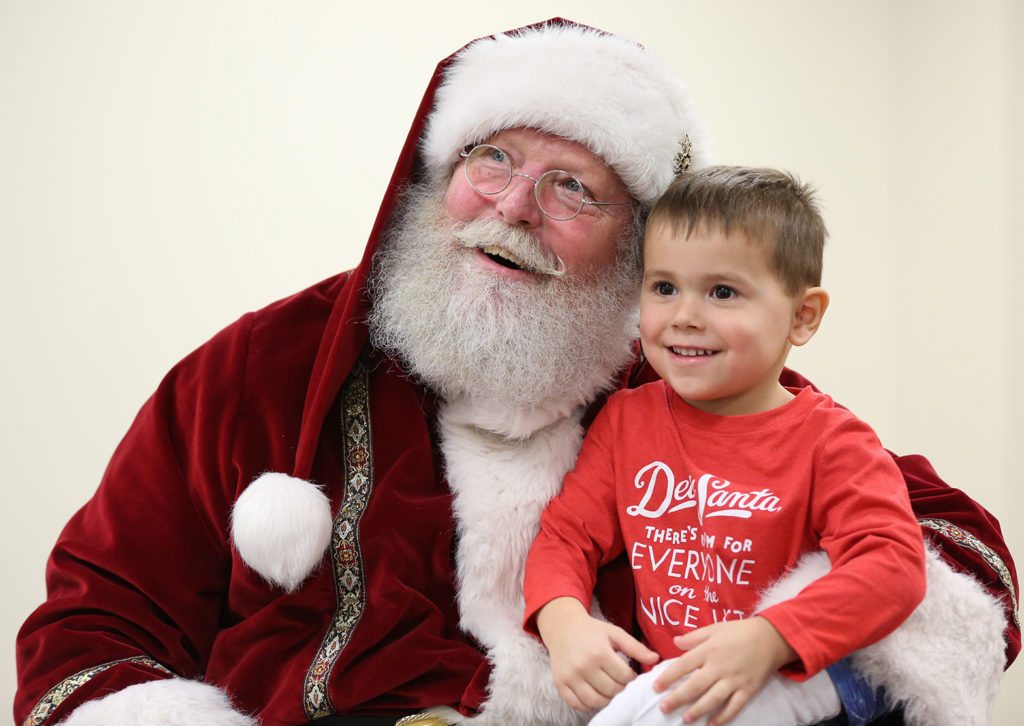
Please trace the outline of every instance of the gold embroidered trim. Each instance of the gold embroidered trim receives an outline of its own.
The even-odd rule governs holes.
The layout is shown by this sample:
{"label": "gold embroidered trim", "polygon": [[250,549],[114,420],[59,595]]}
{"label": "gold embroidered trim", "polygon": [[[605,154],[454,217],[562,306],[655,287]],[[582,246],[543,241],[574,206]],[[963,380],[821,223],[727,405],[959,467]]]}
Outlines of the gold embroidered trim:
{"label": "gold embroidered trim", "polygon": [[40,726],[70,695],[97,675],[115,666],[128,663],[146,666],[173,676],[173,672],[151,658],[143,656],[133,656],[95,666],[81,671],[65,679],[49,690],[39,701],[23,722],[22,726]]}
{"label": "gold embroidered trim", "polygon": [[918,520],[920,525],[938,532],[960,546],[965,547],[974,551],[981,556],[986,563],[998,576],[1001,582],[1009,594],[1012,606],[1012,618],[1016,626],[1020,629],[1017,595],[1009,569],[999,556],[979,539],[968,531],[945,520],[925,518]]}
{"label": "gold embroidered trim", "polygon": [[336,600],[335,615],[307,673],[304,685],[303,702],[306,715],[311,720],[335,713],[328,694],[328,680],[339,655],[347,644],[364,611],[365,597],[362,556],[358,536],[358,526],[368,501],[373,485],[371,434],[369,410],[368,377],[364,360],[360,358],[342,387],[341,398],[342,431],[344,447],[345,490],[341,506],[334,520],[332,536],[332,558]]}

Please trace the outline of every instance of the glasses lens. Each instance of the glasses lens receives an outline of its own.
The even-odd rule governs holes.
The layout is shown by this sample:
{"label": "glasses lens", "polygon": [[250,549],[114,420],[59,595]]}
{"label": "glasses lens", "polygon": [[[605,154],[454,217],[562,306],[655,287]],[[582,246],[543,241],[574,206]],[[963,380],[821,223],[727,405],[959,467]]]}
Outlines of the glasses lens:
{"label": "glasses lens", "polygon": [[497,147],[489,145],[480,145],[473,148],[469,153],[466,159],[465,168],[467,178],[471,185],[480,192],[486,194],[495,194],[506,188],[510,181],[512,172],[511,163],[506,152]]}
{"label": "glasses lens", "polygon": [[563,171],[557,170],[551,170],[542,175],[538,181],[535,189],[537,201],[543,212],[554,219],[559,220],[566,220],[574,217],[581,211],[584,201],[583,186],[576,178]]}

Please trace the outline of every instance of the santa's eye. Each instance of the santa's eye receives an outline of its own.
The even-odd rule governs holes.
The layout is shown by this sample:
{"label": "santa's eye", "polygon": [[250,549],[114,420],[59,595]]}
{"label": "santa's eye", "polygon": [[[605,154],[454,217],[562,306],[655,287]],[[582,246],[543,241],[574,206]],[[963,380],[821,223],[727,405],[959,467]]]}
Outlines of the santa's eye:
{"label": "santa's eye", "polygon": [[583,185],[575,177],[567,176],[561,183],[568,192],[575,194],[582,194],[584,191]]}

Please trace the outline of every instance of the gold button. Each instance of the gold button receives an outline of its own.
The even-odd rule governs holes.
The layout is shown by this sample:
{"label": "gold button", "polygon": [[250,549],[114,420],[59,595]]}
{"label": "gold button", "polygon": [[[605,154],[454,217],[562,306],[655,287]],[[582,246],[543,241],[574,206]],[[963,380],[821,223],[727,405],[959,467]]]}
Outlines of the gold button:
{"label": "gold button", "polygon": [[441,718],[430,714],[415,714],[399,719],[394,726],[449,726],[448,722]]}

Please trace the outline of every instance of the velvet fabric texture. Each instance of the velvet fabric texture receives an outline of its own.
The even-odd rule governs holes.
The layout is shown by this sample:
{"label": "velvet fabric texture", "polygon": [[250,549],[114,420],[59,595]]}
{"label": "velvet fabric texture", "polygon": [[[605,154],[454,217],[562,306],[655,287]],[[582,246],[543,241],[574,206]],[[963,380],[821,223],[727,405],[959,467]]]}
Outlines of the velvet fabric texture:
{"label": "velvet fabric texture", "polygon": [[[133,684],[173,677],[199,679],[224,689],[237,709],[270,726],[305,723],[327,712],[355,715],[402,715],[442,704],[472,715],[485,700],[490,665],[480,647],[460,629],[453,558],[455,525],[434,428],[437,404],[430,393],[408,381],[396,363],[366,350],[366,282],[371,260],[400,190],[421,172],[417,146],[449,57],[439,64],[416,115],[359,267],[239,319],[175,367],[143,408],[114,455],[96,494],[72,519],[59,538],[47,567],[48,600],[25,622],[17,642],[19,685],[13,712],[18,723],[57,724],[82,703]],[[248,569],[230,544],[230,512],[241,491],[264,472],[280,472],[321,485],[338,515],[359,502],[358,517],[336,517],[335,540],[319,568],[290,594]],[[965,495],[944,485],[924,458],[898,458],[919,515],[954,523],[990,547],[1016,578],[996,521]],[[925,531],[953,566],[973,573],[995,597],[1006,597],[1006,585],[989,560],[929,527]],[[629,626],[633,600],[627,570],[621,561],[602,574],[597,591],[606,615]],[[356,370],[364,370],[368,410],[362,418],[338,395]],[[1007,656],[1019,650],[1019,631],[1009,625]],[[638,360],[632,382],[650,380],[651,374]]]}

